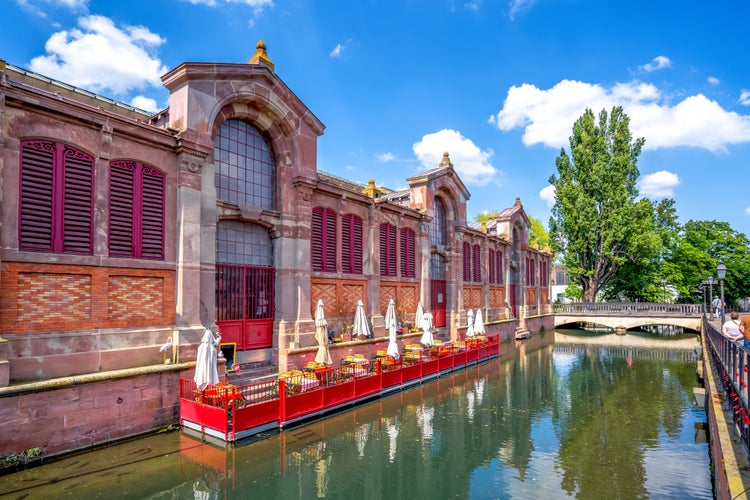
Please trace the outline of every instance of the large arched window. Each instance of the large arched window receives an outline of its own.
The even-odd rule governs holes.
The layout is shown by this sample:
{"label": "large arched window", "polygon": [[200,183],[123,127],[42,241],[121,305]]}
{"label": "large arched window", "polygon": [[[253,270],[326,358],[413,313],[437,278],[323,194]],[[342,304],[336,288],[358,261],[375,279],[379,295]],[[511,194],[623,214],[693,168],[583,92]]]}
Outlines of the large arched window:
{"label": "large arched window", "polygon": [[217,252],[216,259],[217,263],[239,265],[273,267],[273,245],[267,228],[259,225],[247,222],[221,220],[217,226]]}
{"label": "large arched window", "polygon": [[240,120],[231,119],[221,125],[216,137],[214,150],[215,178],[218,199],[232,203],[264,209],[275,209],[274,187],[275,183],[275,167],[272,150],[264,137],[251,125]]}
{"label": "large arched window", "polygon": [[446,232],[446,213],[445,206],[441,199],[435,197],[434,202],[434,211],[433,218],[430,225],[429,232],[431,244],[445,246],[447,241]]}

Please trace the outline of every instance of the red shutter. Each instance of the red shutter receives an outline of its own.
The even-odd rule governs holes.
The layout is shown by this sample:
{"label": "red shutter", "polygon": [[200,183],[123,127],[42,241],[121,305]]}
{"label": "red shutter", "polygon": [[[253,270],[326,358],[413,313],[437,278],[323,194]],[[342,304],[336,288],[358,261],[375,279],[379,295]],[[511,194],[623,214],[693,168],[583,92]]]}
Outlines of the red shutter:
{"label": "red shutter", "polygon": [[351,272],[354,274],[363,274],[363,226],[362,219],[353,215],[351,217],[352,248],[351,252],[352,256],[352,265]]}
{"label": "red shutter", "polygon": [[415,277],[415,232],[409,228],[402,228],[400,246],[401,252],[400,271],[402,277]]}
{"label": "red shutter", "polygon": [[141,257],[148,259],[156,259],[160,260],[164,258],[164,209],[165,175],[161,172],[153,168],[143,165],[142,170],[142,188],[141,239]]}
{"label": "red shutter", "polygon": [[324,271],[329,272],[336,272],[336,248],[337,244],[336,231],[336,213],[330,209],[324,209],[325,223],[325,248]]}
{"label": "red shutter", "polygon": [[323,271],[323,240],[324,236],[323,223],[323,207],[314,207],[312,211],[311,238],[311,251],[312,271]]}
{"label": "red shutter", "polygon": [[93,158],[86,154],[64,145],[64,222],[63,253],[92,254],[93,208],[93,173],[94,167]]}
{"label": "red shutter", "polygon": [[497,268],[496,281],[499,285],[503,283],[504,268],[503,270],[503,254],[500,250],[496,254],[496,266]]}
{"label": "red shutter", "polygon": [[134,257],[133,246],[133,193],[135,174],[135,163],[125,161],[119,161],[111,163],[110,175],[109,250],[110,256]]}
{"label": "red shutter", "polygon": [[19,222],[19,249],[24,250],[31,250],[52,251],[53,188],[53,178],[55,151],[55,143],[37,141],[33,142],[29,141],[21,143],[21,164]]}
{"label": "red shutter", "polygon": [[472,249],[473,257],[472,262],[473,260],[473,282],[481,282],[481,249],[479,245],[474,245]]}
{"label": "red shutter", "polygon": [[387,224],[381,224],[379,230],[379,238],[380,260],[380,276],[388,276],[387,272],[388,268],[387,261],[388,250],[387,245]]}
{"label": "red shutter", "polygon": [[471,245],[467,242],[463,242],[463,281],[469,282],[471,278]]}
{"label": "red shutter", "polygon": [[488,271],[489,275],[488,278],[489,283],[495,283],[495,250],[490,247],[488,254]]}
{"label": "red shutter", "polygon": [[342,272],[347,273],[351,273],[352,265],[352,261],[351,218],[351,214],[347,214],[342,217],[342,243],[341,247],[342,253]]}
{"label": "red shutter", "polygon": [[397,240],[397,235],[395,226],[389,225],[388,228],[388,241],[389,247],[388,270],[388,276],[397,276],[397,261],[396,256]]}

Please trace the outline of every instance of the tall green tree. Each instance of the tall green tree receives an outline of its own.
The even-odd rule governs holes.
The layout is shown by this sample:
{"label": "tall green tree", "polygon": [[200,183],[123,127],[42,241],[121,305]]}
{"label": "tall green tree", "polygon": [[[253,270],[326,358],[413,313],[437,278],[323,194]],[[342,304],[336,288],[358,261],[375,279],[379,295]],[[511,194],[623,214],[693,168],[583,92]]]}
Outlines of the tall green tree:
{"label": "tall green tree", "polygon": [[570,141],[570,156],[563,148],[556,162],[558,174],[550,177],[549,181],[556,189],[555,200],[550,221],[550,236],[553,249],[567,268],[571,277],[581,288],[583,302],[593,302],[597,296],[617,274],[620,268],[628,262],[637,263],[651,258],[654,251],[659,251],[655,242],[653,208],[647,200],[637,201],[638,191],[636,185],[639,174],[637,161],[645,141],[643,138],[633,140],[629,127],[629,118],[620,107],[613,107],[610,113],[603,109],[597,118],[589,108],[575,123]]}
{"label": "tall green tree", "polygon": [[529,244],[532,245],[537,244],[540,249],[543,249],[550,246],[550,241],[549,234],[542,221],[531,216],[528,216],[530,225],[529,238]]}

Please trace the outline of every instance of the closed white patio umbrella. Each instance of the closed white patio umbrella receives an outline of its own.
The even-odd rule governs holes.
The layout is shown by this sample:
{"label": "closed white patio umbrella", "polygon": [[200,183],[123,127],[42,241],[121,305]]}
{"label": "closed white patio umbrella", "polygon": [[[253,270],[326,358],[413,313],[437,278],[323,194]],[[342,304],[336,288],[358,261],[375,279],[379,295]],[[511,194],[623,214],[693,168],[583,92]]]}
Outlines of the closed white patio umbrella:
{"label": "closed white patio umbrella", "polygon": [[396,320],[395,305],[393,299],[390,299],[385,317],[385,327],[389,333],[389,343],[387,349],[387,355],[394,357],[394,359],[398,359],[400,355],[396,339]]}
{"label": "closed white patio umbrella", "polygon": [[419,301],[417,307],[415,315],[414,328],[418,329],[422,329],[423,317],[423,307],[421,301]]}
{"label": "closed white patio umbrella", "polygon": [[316,307],[315,321],[316,329],[315,337],[319,347],[315,359],[315,363],[322,364],[331,365],[332,363],[328,347],[328,343],[327,322],[324,313],[324,307],[322,299],[319,299]]}
{"label": "closed white patio umbrella", "polygon": [[467,338],[475,336],[474,335],[474,316],[473,312],[470,308],[466,313],[467,315],[467,321],[468,327],[466,332],[466,336]]}
{"label": "closed white patio umbrella", "polygon": [[197,351],[196,363],[194,380],[198,389],[202,391],[207,387],[219,383],[219,377],[217,367],[217,361],[218,355],[216,347],[220,344],[221,336],[217,335],[215,337],[211,329],[206,329],[203,337]]}
{"label": "closed white patio umbrella", "polygon": [[424,332],[419,342],[424,345],[429,347],[434,344],[432,333],[432,329],[433,317],[430,311],[424,313],[422,321],[422,327]]}
{"label": "closed white patio umbrella", "polygon": [[481,309],[477,309],[474,324],[474,328],[473,335],[481,335],[485,333],[485,329]]}
{"label": "closed white patio umbrella", "polygon": [[368,337],[368,338],[372,337],[366,317],[362,300],[358,300],[355,313],[352,335],[364,335]]}

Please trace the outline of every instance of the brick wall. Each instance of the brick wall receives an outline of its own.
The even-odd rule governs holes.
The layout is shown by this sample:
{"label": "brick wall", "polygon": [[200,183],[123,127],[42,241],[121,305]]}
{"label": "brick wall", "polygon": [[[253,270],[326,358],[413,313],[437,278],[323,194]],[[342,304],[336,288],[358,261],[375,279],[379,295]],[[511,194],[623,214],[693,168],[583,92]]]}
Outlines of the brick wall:
{"label": "brick wall", "polygon": [[131,327],[174,325],[175,305],[175,272],[170,270],[135,269],[46,264],[4,262],[0,267],[0,335],[62,331]]}

